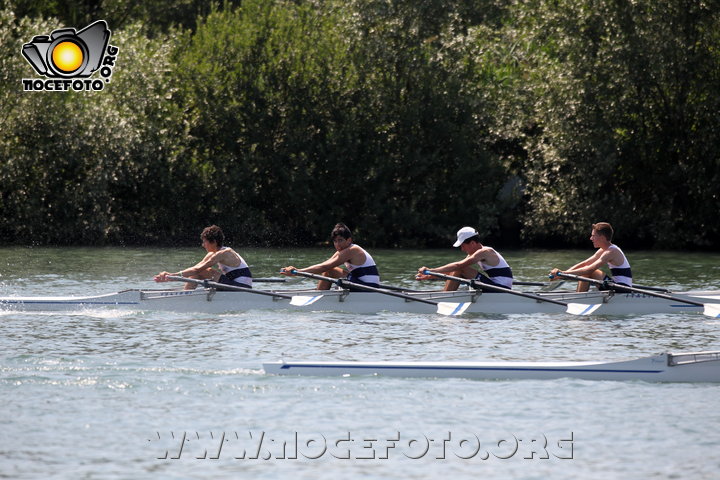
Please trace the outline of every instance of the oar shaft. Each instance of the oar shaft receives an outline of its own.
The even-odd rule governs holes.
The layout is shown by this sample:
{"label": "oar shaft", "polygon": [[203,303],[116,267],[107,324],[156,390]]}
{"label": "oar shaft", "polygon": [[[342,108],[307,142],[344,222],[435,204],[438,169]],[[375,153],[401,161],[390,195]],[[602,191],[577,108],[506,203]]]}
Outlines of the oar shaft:
{"label": "oar shaft", "polygon": [[565,278],[577,281],[582,281],[598,285],[605,285],[614,290],[623,290],[647,295],[687,304],[704,307],[704,303],[693,301],[644,289],[617,284],[616,282],[610,281],[600,281],[595,279],[583,277],[575,275],[558,272],[556,275],[562,278]]}
{"label": "oar shaft", "polygon": [[207,280],[202,280],[176,276],[167,276],[167,279],[200,285],[207,287],[217,288],[226,290],[239,291],[260,295],[262,295],[286,299],[292,299],[292,296],[260,290],[238,286],[229,285]]}
{"label": "oar shaft", "polygon": [[666,293],[671,293],[671,290],[667,289],[668,288],[656,287],[648,286],[644,285],[640,285],[634,284],[634,288],[638,288],[657,292]]}
{"label": "oar shaft", "polygon": [[522,281],[513,281],[513,285],[528,286],[538,286],[543,287],[548,285],[550,283],[546,282],[542,282]]}
{"label": "oar shaft", "polygon": [[520,296],[538,301],[546,302],[568,307],[567,303],[523,292],[515,291],[506,288],[474,281],[472,280],[445,274],[433,272],[429,270],[425,270],[423,274],[430,275],[447,280],[453,280],[466,285],[469,285],[474,288],[481,287],[479,288],[492,290],[497,292],[510,294]]}
{"label": "oar shaft", "polygon": [[337,279],[307,272],[295,271],[291,272],[300,276],[317,280],[327,281],[342,287],[344,285],[353,288],[387,295],[437,306],[438,302],[428,300],[398,293],[353,282],[343,279]]}
{"label": "oar shaft", "polygon": [[[592,284],[600,286],[606,285],[609,282],[579,276],[571,274],[561,273],[563,272],[556,272],[555,276],[575,281],[583,281]],[[553,278],[552,274],[548,277]]]}

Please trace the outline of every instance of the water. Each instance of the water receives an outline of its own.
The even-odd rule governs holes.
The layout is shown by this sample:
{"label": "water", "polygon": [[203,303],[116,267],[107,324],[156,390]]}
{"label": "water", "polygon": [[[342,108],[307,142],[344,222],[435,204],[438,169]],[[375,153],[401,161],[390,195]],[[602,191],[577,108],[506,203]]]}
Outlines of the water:
{"label": "water", "polygon": [[[303,479],[472,477],[529,479],[716,478],[720,460],[720,386],[709,384],[655,384],[640,382],[596,382],[567,379],[547,381],[480,381],[445,379],[272,377],[263,374],[260,362],[280,359],[387,360],[611,360],[675,350],[720,350],[720,321],[698,315],[657,315],[578,318],[567,315],[479,315],[451,318],[434,315],[251,312],[219,315],[97,310],[60,313],[0,313],[0,478],[72,479],[297,478]],[[155,288],[151,274],[191,265],[203,255],[201,249],[83,249],[0,248],[0,295],[54,295],[106,293],[125,288]],[[638,283],[686,288],[720,288],[720,255],[628,251]],[[411,275],[422,264],[434,266],[457,258],[457,250],[439,251],[373,251],[386,283],[416,286]],[[541,281],[552,266],[566,267],[585,257],[590,251],[503,252],[520,280]],[[330,250],[242,250],[257,276],[273,276],[285,264],[305,265],[325,259]]]}

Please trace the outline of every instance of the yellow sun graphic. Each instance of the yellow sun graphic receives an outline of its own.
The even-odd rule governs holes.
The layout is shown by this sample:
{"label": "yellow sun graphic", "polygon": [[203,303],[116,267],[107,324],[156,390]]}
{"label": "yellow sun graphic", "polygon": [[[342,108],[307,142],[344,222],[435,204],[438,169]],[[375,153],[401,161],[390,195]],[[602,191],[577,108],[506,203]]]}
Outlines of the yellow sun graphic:
{"label": "yellow sun graphic", "polygon": [[75,42],[65,41],[56,45],[52,53],[52,60],[54,65],[63,72],[70,73],[80,68],[83,62],[83,54],[81,49]]}

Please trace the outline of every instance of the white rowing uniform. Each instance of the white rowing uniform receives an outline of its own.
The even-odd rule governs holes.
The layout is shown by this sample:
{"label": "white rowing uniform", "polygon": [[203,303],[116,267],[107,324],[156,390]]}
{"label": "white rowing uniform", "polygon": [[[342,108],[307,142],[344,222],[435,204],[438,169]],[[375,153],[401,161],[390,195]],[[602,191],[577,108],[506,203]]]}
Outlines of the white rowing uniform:
{"label": "white rowing uniform", "polygon": [[611,272],[613,282],[626,285],[627,286],[632,286],[632,274],[630,265],[626,257],[620,248],[613,244],[607,249],[612,249],[617,251],[621,254],[623,261],[619,266],[608,262],[607,265]]}
{"label": "white rowing uniform", "polygon": [[[357,247],[365,254],[365,262],[361,265],[354,265],[349,262],[345,262],[344,264],[349,273],[347,279],[348,281],[374,287],[379,287],[380,279],[377,267],[371,255],[361,247]],[[354,244],[353,244],[351,246],[358,246]]]}
{"label": "white rowing uniform", "polygon": [[[239,286],[248,288],[252,288],[252,276],[249,267],[243,258],[238,255],[240,261],[240,265],[232,267],[233,266],[228,266],[218,262],[218,266],[222,272],[222,274],[218,282],[223,284]],[[221,250],[226,248],[224,246]]]}
{"label": "white rowing uniform", "polygon": [[493,249],[492,250],[497,256],[499,261],[497,265],[492,266],[482,261],[477,263],[478,267],[483,270],[487,277],[486,277],[479,273],[476,279],[482,282],[489,283],[511,289],[513,281],[513,276],[512,271],[509,265],[501,254]]}

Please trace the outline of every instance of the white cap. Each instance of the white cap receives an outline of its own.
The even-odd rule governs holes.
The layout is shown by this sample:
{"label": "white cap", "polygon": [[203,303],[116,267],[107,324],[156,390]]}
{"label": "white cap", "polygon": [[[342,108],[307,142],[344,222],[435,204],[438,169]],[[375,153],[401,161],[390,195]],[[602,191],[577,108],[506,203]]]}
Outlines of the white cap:
{"label": "white cap", "polygon": [[457,241],[453,245],[454,247],[458,247],[466,240],[474,236],[478,235],[478,232],[474,228],[466,226],[457,231]]}

